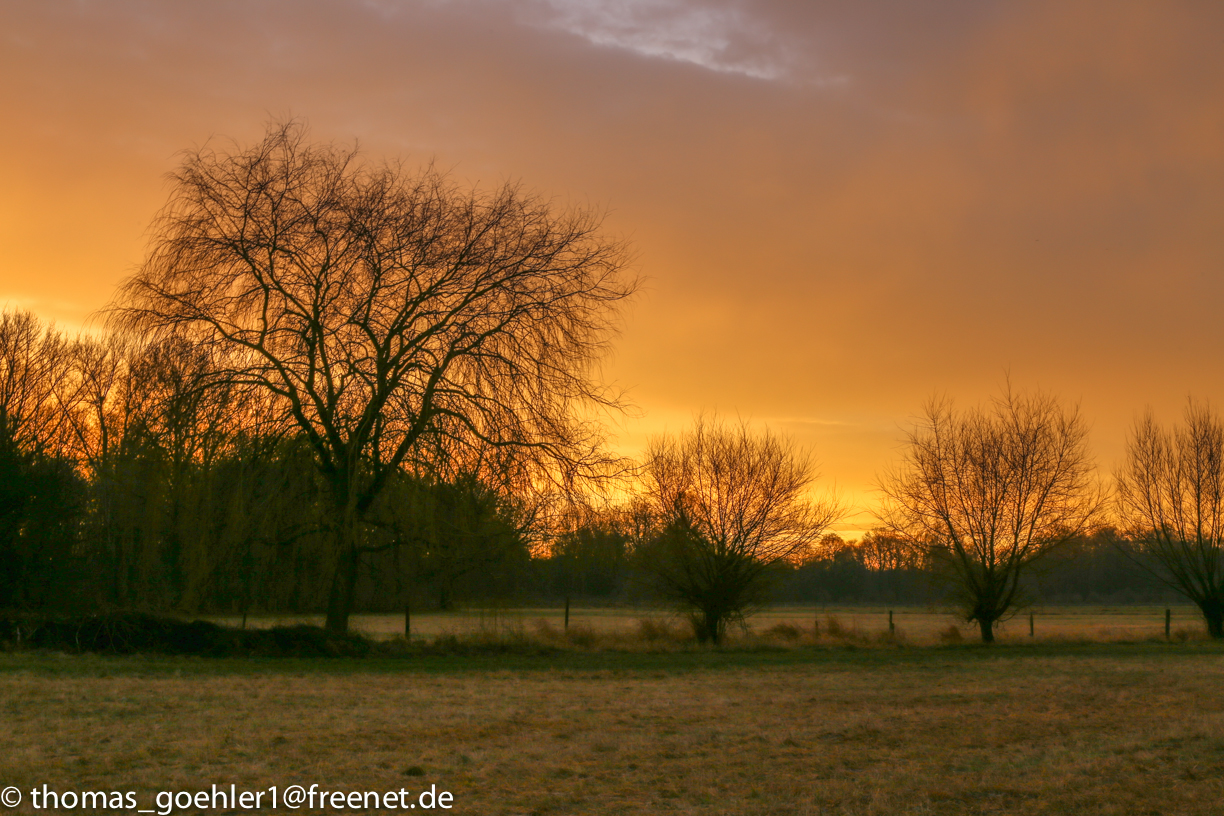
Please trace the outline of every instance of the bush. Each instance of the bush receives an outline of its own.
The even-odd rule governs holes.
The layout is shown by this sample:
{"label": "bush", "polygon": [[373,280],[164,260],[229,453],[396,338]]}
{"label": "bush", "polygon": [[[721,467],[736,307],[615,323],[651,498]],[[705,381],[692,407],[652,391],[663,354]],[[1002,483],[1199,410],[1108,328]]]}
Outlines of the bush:
{"label": "bush", "polygon": [[354,634],[339,635],[317,627],[303,625],[247,630],[235,629],[200,620],[188,622],[140,613],[109,613],[100,615],[55,618],[24,616],[0,618],[0,642],[11,648],[34,647],[79,653],[88,652],[114,654],[149,653],[221,657],[238,656],[283,657],[351,657],[367,655],[372,645],[365,638]]}

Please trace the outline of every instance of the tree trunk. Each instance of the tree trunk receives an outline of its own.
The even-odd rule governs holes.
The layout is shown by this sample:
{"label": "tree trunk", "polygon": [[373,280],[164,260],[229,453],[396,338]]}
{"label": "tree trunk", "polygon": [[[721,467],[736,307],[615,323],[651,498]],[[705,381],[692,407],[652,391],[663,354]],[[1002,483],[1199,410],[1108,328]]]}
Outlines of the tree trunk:
{"label": "tree trunk", "polygon": [[359,561],[359,552],[349,530],[342,533],[337,561],[329,594],[326,623],[327,630],[342,634],[347,632],[349,619],[353,608]]}
{"label": "tree trunk", "polygon": [[1200,602],[1199,606],[1205,620],[1210,637],[1214,639],[1224,639],[1224,602],[1214,598],[1210,598]]}
{"label": "tree trunk", "polygon": [[721,644],[724,626],[722,616],[718,610],[710,609],[704,609],[692,616],[694,633],[700,643],[710,642],[717,646]]}
{"label": "tree trunk", "polygon": [[978,619],[981,634],[981,638],[984,643],[990,643],[994,642],[993,620],[982,617]]}

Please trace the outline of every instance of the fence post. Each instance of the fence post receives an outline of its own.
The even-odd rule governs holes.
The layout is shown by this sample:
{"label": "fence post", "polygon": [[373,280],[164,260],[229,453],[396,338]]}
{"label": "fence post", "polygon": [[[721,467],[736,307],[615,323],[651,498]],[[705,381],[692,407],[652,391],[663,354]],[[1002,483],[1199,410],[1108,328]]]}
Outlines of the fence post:
{"label": "fence post", "polygon": [[888,623],[889,631],[890,635],[895,634],[895,627],[893,619],[893,611],[889,609],[888,614]]}
{"label": "fence post", "polygon": [[568,630],[570,615],[570,598],[567,596],[565,600],[564,623],[564,628],[567,632]]}
{"label": "fence post", "polygon": [[813,631],[815,639],[820,637],[819,609],[817,609],[814,613],[813,621],[814,625]]}
{"label": "fence post", "polygon": [[1029,636],[1034,638],[1034,613],[1030,611],[1029,620]]}
{"label": "fence post", "polygon": [[404,634],[405,640],[410,640],[411,636],[411,614],[410,601],[405,601],[404,622]]}
{"label": "fence post", "polygon": [[1166,607],[1165,614],[1165,622],[1164,631],[1167,641],[1170,637],[1171,621],[1171,609]]}

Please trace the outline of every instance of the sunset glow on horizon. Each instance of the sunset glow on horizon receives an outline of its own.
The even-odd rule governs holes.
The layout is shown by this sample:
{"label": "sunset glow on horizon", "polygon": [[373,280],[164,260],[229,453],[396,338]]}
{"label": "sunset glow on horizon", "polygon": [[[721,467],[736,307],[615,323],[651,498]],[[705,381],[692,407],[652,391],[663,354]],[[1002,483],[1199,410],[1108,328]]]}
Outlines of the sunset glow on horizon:
{"label": "sunset glow on horizon", "polygon": [[139,0],[49,0],[0,6],[0,94],[8,125],[0,135],[0,302],[74,329],[85,326],[143,259],[149,222],[164,203],[180,151],[208,142],[254,142],[271,119],[301,116],[317,139],[360,144],[364,154],[446,167],[460,181],[492,188],[510,178],[559,201],[606,210],[606,230],[631,244],[644,285],[628,309],[606,373],[639,409],[618,428],[618,450],[639,452],[653,433],[682,431],[700,411],[743,417],[790,435],[815,452],[823,482],[862,511],[842,527],[850,535],[869,527],[875,476],[895,460],[905,429],[932,396],[944,393],[966,407],[988,399],[1004,385],[1045,390],[1081,407],[1103,475],[1116,466],[1133,418],[1149,405],[1164,422],[1176,421],[1188,396],[1224,403],[1224,47],[1224,5],[1192,2],[862,2],[642,0],[391,0],[176,4]]}

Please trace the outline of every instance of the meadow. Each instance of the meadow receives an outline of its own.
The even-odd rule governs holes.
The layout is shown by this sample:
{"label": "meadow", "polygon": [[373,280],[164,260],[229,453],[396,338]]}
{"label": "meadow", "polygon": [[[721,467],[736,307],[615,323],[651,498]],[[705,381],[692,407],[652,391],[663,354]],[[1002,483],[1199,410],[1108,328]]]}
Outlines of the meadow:
{"label": "meadow", "polygon": [[[14,785],[26,794],[16,813],[32,813],[30,789],[133,791],[142,808],[152,808],[157,791],[205,791],[213,784],[253,790],[315,783],[330,791],[447,789],[455,797],[452,812],[475,814],[984,814],[1215,814],[1224,791],[1224,647],[1191,635],[1183,642],[1008,635],[996,645],[895,643],[863,627],[846,621],[842,636],[784,643],[763,634],[717,650],[678,645],[653,649],[572,648],[329,660],[118,657],[31,652],[0,654],[0,787]],[[1091,615],[1107,633],[1122,630],[1106,610]],[[570,626],[592,625],[573,611]],[[1112,614],[1127,621],[1139,613],[1126,609]],[[606,623],[630,623],[605,610]],[[312,812],[376,812],[361,808]]]}
{"label": "meadow", "polygon": [[[1118,606],[1054,606],[1033,608],[1033,640],[1112,641],[1164,639],[1165,606],[1122,605]],[[411,630],[413,641],[434,639],[443,636],[519,640],[557,633],[565,629],[565,612],[560,608],[477,608],[446,612],[418,610],[411,614]],[[762,609],[748,619],[746,627],[733,627],[729,634],[732,642],[755,642],[777,627],[797,629],[807,641],[816,625],[827,637],[830,627],[860,640],[878,639],[889,632],[889,607],[862,606],[785,606]],[[569,611],[570,630],[589,636],[597,643],[602,640],[628,642],[638,639],[643,626],[670,628],[676,637],[687,637],[687,626],[681,618],[661,608],[574,607]],[[960,640],[977,640],[977,625],[966,623],[944,609],[898,606],[893,608],[893,634],[899,639],[915,645],[947,642],[954,627]],[[404,615],[353,615],[351,629],[376,639],[404,636]],[[1193,606],[1171,606],[1171,635],[1178,640],[1198,638],[1206,634],[1200,613]],[[1030,641],[1028,610],[999,625],[997,635],[1001,641]],[[247,626],[260,627],[301,623],[322,626],[323,615],[249,616]],[[215,616],[208,619],[229,626],[242,626],[241,616]]]}

